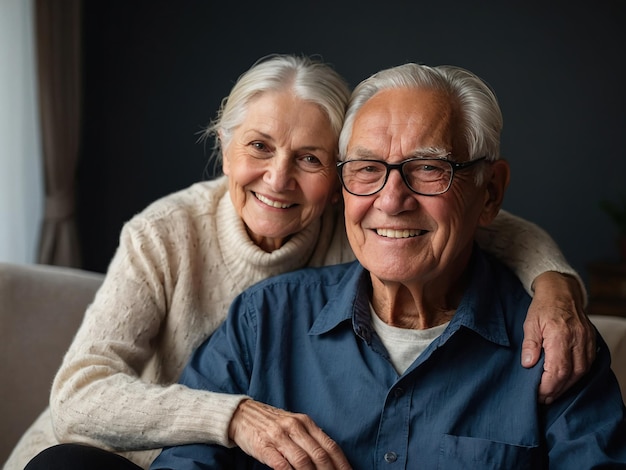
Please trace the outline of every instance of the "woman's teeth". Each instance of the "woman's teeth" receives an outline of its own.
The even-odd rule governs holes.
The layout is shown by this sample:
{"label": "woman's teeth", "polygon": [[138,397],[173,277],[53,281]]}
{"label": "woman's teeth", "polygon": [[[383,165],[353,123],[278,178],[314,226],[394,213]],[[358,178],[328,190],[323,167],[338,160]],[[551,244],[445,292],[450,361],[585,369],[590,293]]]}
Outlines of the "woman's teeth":
{"label": "woman's teeth", "polygon": [[408,238],[417,236],[421,235],[426,232],[422,230],[408,229],[403,230],[387,229],[377,229],[376,231],[378,235],[385,237],[392,238]]}
{"label": "woman's teeth", "polygon": [[255,193],[255,195],[259,200],[267,205],[275,208],[286,209],[292,206],[292,204],[289,204],[283,203],[269,199],[267,197],[260,195],[262,194]]}

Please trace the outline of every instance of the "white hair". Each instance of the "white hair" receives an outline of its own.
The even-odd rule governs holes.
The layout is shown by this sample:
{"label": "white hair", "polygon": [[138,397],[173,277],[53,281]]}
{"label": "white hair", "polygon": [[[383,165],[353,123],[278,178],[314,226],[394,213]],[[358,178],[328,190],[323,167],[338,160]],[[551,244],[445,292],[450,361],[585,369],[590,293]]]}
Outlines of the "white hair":
{"label": "white hair", "polygon": [[223,99],[216,117],[204,132],[204,138],[214,138],[213,157],[216,163],[222,162],[222,149],[228,146],[233,132],[243,121],[251,101],[265,92],[290,90],[299,98],[317,104],[327,115],[333,132],[338,137],[341,130],[350,93],[349,87],[342,77],[327,64],[310,58],[291,55],[273,55],[262,59],[254,64],[248,71],[241,75],[227,97]]}
{"label": "white hair", "polygon": [[482,157],[492,160],[500,158],[500,136],[503,124],[502,114],[495,94],[485,82],[474,74],[460,67],[448,66],[439,66],[433,67],[412,63],[406,64],[380,71],[359,84],[353,92],[339,140],[340,159],[344,159],[352,132],[355,116],[363,105],[378,92],[388,89],[403,88],[425,88],[441,91],[447,94],[454,102],[458,103],[462,121],[462,127],[470,160]]}

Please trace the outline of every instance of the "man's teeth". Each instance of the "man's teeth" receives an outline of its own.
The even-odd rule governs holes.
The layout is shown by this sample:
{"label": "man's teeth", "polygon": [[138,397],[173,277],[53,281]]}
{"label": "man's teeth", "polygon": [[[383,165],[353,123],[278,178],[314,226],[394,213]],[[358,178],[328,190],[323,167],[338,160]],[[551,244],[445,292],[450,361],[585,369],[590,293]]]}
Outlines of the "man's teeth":
{"label": "man's teeth", "polygon": [[387,229],[381,229],[376,230],[377,234],[384,237],[393,238],[408,238],[418,236],[424,233],[424,230],[407,229],[403,230]]}
{"label": "man's teeth", "polygon": [[262,202],[269,206],[276,208],[285,209],[290,207],[293,205],[289,204],[283,203],[269,199],[260,194],[256,193],[255,193],[257,198]]}

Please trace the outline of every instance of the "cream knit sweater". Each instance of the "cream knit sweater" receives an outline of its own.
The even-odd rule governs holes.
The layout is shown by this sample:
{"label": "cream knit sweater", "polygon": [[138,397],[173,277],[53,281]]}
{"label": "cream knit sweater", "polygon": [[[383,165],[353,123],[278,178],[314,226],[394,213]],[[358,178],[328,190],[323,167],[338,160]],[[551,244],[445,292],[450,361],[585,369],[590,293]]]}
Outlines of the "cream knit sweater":
{"label": "cream knit sweater", "polygon": [[[175,383],[192,352],[223,320],[234,297],[252,284],[270,276],[308,266],[319,266],[350,261],[354,258],[344,234],[343,218],[337,207],[330,208],[320,220],[292,238],[278,250],[268,254],[252,243],[229,198],[227,180],[223,177],[213,181],[200,183],[156,201],[126,224],[121,233],[120,245],[109,267],[105,281],[94,299],[53,383],[50,406],[24,435],[5,466],[5,470],[23,469],[26,463],[41,450],[58,442],[81,442],[121,452],[139,465],[147,468],[162,446],[201,442],[230,445],[227,433],[232,414],[243,397],[187,389]],[[513,268],[528,290],[535,276],[550,269],[574,274],[551,239],[540,228],[503,212],[489,231],[482,231],[478,242]]]}

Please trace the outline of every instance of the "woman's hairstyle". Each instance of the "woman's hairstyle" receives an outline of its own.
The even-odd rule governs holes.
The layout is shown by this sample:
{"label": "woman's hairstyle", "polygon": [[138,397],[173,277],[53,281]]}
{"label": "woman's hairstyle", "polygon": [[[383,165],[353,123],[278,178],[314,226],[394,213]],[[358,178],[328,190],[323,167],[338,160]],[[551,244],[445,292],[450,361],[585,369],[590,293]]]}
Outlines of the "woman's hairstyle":
{"label": "woman's hairstyle", "polygon": [[243,121],[251,101],[263,93],[270,91],[291,91],[299,98],[317,104],[328,116],[332,129],[338,137],[341,130],[350,93],[349,87],[343,78],[327,64],[310,58],[291,55],[271,55],[258,61],[246,72],[240,76],[228,96],[223,99],[216,117],[205,130],[203,138],[214,138],[214,146],[211,158],[216,165],[222,161],[222,150],[229,145],[233,132]]}
{"label": "woman's hairstyle", "polygon": [[503,124],[501,111],[496,97],[493,91],[483,80],[463,68],[451,66],[441,66],[431,67],[413,63],[409,63],[378,72],[362,82],[355,88],[346,114],[344,126],[339,139],[340,160],[345,158],[348,144],[357,112],[369,99],[382,90],[398,88],[424,88],[442,91],[458,104],[461,115],[463,132],[465,136],[470,159],[479,158],[485,156],[490,160],[498,159],[500,155],[500,136]]}

